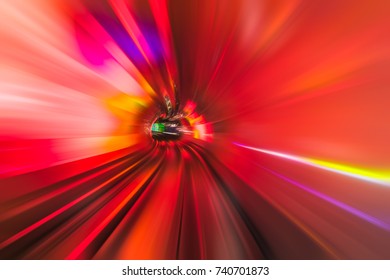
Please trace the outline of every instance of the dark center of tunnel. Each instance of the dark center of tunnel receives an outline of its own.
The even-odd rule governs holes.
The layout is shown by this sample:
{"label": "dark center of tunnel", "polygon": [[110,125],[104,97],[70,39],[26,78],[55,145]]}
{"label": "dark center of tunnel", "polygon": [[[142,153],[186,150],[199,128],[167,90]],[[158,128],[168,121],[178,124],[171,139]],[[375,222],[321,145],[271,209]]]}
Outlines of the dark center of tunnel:
{"label": "dark center of tunnel", "polygon": [[177,140],[181,138],[183,135],[183,127],[182,123],[180,119],[174,119],[176,118],[168,119],[158,118],[152,125],[151,130],[152,138],[156,140],[163,141]]}
{"label": "dark center of tunnel", "polygon": [[171,98],[165,95],[163,101],[158,109],[158,113],[154,116],[153,120],[149,124],[149,130],[151,138],[157,141],[171,141],[184,140],[197,141],[197,140],[210,142],[212,138],[212,131],[211,124],[206,122],[204,116],[197,113],[196,110],[196,104],[192,101],[186,101],[185,105],[181,107],[179,102],[174,103],[174,106],[172,105]]}

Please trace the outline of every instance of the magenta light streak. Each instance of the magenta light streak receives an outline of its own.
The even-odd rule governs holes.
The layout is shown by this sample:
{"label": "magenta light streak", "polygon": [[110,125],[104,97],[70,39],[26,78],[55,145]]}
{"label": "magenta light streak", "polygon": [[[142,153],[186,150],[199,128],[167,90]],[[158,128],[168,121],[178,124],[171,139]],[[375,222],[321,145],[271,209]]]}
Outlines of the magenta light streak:
{"label": "magenta light streak", "polygon": [[390,225],[378,219],[359,210],[346,204],[339,201],[324,194],[314,190],[285,176],[278,173],[267,168],[260,166],[263,169],[291,184],[311,194],[332,204],[333,205],[338,207],[366,221],[387,231],[390,231]]}

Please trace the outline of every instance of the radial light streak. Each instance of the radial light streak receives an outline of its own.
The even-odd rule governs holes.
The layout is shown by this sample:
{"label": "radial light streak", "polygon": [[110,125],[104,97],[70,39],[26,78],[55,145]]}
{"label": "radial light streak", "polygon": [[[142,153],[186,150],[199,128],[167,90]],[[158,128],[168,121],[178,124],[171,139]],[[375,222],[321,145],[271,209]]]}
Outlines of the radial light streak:
{"label": "radial light streak", "polygon": [[274,175],[311,194],[332,204],[368,222],[385,230],[390,231],[390,225],[366,213],[348,205],[331,197],[330,197],[304,185],[276,172],[264,167],[263,168]]}
{"label": "radial light streak", "polygon": [[270,150],[252,147],[237,143],[233,143],[240,147],[270,155],[300,163],[335,173],[340,174],[369,182],[387,186],[390,186],[390,171],[371,170],[359,168],[337,163],[316,159],[314,159],[287,154]]}

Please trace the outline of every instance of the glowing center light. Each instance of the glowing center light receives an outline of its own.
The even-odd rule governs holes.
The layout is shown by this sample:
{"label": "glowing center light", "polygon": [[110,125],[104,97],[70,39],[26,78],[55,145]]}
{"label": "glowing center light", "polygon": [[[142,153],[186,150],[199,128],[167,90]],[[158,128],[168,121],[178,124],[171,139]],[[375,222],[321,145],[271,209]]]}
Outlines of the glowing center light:
{"label": "glowing center light", "polygon": [[192,139],[196,139],[209,142],[212,138],[212,132],[211,125],[207,123],[203,115],[198,115],[195,111],[196,104],[188,101],[182,110],[173,110],[168,98],[166,99],[167,111],[162,113],[159,117],[152,121],[152,123],[149,129],[151,137],[155,140],[162,141],[178,140],[184,138],[188,140]]}
{"label": "glowing center light", "polygon": [[180,139],[183,134],[181,122],[178,120],[168,120],[158,119],[153,124],[151,128],[151,130],[152,138],[156,140],[161,140],[165,141],[170,140],[175,140]]}

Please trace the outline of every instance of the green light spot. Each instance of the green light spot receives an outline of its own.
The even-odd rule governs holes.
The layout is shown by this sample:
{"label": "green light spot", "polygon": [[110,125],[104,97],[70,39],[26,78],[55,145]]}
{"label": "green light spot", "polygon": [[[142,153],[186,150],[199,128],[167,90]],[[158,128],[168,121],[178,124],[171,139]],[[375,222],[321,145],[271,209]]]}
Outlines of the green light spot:
{"label": "green light spot", "polygon": [[154,123],[152,126],[152,132],[163,132],[165,131],[165,127],[164,124],[160,123]]}

